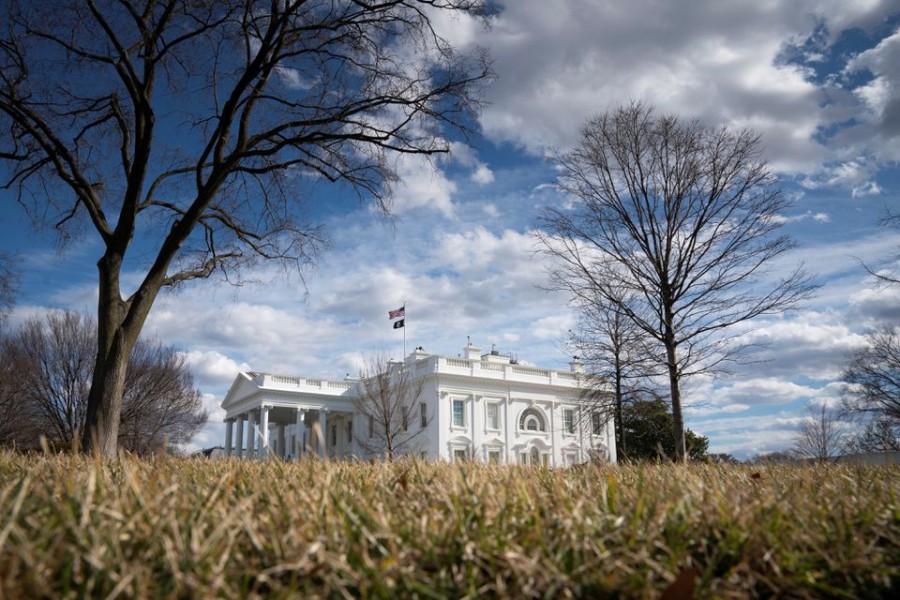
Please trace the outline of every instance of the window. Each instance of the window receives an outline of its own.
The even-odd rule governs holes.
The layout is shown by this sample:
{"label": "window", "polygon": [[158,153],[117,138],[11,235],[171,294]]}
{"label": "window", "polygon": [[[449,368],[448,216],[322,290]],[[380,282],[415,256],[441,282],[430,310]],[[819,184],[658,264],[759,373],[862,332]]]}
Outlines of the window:
{"label": "window", "polygon": [[454,462],[463,462],[467,461],[468,457],[468,452],[464,449],[455,449],[453,452]]}
{"label": "window", "polygon": [[370,438],[374,437],[374,431],[375,425],[374,418],[371,414],[368,417],[368,437]]}
{"label": "window", "polygon": [[570,434],[575,434],[575,415],[573,409],[564,409],[563,413],[564,427],[564,432]]}
{"label": "window", "polygon": [[401,409],[401,416],[402,420],[401,424],[403,432],[408,431],[409,425],[409,408],[404,405]]}
{"label": "window", "polygon": [[570,451],[565,453],[565,464],[569,466],[573,466],[579,463],[578,454],[576,451]]}
{"label": "window", "polygon": [[501,454],[500,450],[488,450],[488,462],[494,464],[499,464],[501,459]]}
{"label": "window", "polygon": [[495,402],[491,402],[486,405],[487,415],[486,413],[487,428],[497,430],[499,429],[499,405]]}
{"label": "window", "polygon": [[351,420],[347,422],[347,441],[348,443],[352,443],[353,439],[353,425],[352,420]]}
{"label": "window", "polygon": [[591,416],[592,416],[592,433],[595,435],[603,435],[603,425],[602,414],[598,412],[593,412]]}
{"label": "window", "polygon": [[465,427],[465,405],[463,400],[455,400],[452,401],[452,425],[455,427]]}
{"label": "window", "polygon": [[546,427],[545,422],[542,414],[536,408],[528,408],[523,411],[520,417],[519,424],[519,430],[538,432],[546,432]]}
{"label": "window", "polygon": [[420,428],[424,429],[428,426],[427,409],[427,403],[420,403]]}
{"label": "window", "polygon": [[337,444],[337,425],[332,425],[331,428],[331,440],[330,445],[334,448]]}

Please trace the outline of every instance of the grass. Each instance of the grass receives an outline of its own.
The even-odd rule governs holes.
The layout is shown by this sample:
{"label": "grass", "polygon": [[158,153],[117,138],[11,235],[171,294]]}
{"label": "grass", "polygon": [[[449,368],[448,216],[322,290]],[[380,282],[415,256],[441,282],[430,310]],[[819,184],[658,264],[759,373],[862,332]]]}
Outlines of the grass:
{"label": "grass", "polygon": [[900,467],[652,465],[551,470],[504,466],[427,463],[364,464],[309,462],[294,464],[181,459],[131,460],[103,464],[81,457],[0,455],[0,598],[312,597],[511,597],[657,597],[667,590],[681,598],[696,584],[695,597],[895,597],[900,583]]}

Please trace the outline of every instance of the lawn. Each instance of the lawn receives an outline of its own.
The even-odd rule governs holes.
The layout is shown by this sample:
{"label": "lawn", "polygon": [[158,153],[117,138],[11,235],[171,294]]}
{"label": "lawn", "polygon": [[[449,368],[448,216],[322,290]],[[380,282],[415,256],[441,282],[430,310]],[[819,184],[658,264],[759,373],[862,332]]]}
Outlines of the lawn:
{"label": "lawn", "polygon": [[900,580],[900,467],[655,465],[558,469],[415,462],[384,464],[321,462],[291,463],[162,458],[150,461],[124,458],[106,465],[84,457],[0,455],[0,598],[312,597],[512,597],[670,597],[897,597]]}

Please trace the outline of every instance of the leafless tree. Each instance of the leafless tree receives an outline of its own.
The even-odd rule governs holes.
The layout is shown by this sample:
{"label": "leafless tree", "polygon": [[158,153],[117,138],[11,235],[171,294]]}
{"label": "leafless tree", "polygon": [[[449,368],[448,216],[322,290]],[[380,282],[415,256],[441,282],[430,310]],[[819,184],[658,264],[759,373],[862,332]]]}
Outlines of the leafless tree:
{"label": "leafless tree", "polygon": [[854,435],[850,441],[849,448],[852,452],[861,453],[872,453],[900,451],[900,420],[884,416],[874,416],[865,420],[861,431]]}
{"label": "leafless tree", "polygon": [[682,379],[698,372],[708,372],[737,357],[740,350],[725,330],[738,323],[791,308],[810,295],[814,287],[801,267],[778,278],[770,271],[774,261],[795,246],[786,236],[775,236],[787,205],[761,155],[759,137],[750,132],[711,128],[698,122],[684,122],[673,116],[656,117],[649,107],[635,103],[589,120],[575,149],[557,156],[561,188],[575,200],[574,206],[547,209],[542,219],[542,228],[537,234],[544,250],[556,259],[559,267],[552,275],[553,285],[577,297],[594,296],[614,305],[623,288],[638,298],[642,311],[635,311],[627,302],[618,308],[663,348],[673,414],[676,455],[680,460],[686,457],[681,392]]}
{"label": "leafless tree", "polygon": [[[82,446],[108,457],[115,454],[128,358],[161,289],[218,272],[230,280],[247,263],[268,258],[299,266],[313,259],[325,241],[321,230],[306,219],[302,204],[318,181],[338,182],[388,211],[393,159],[403,154],[428,155],[449,150],[440,128],[463,128],[477,107],[476,90],[490,76],[485,55],[467,56],[456,52],[431,24],[438,13],[481,15],[483,0],[390,0],[378,2],[319,0],[122,0],[48,1],[9,0],[0,7],[0,160],[9,168],[4,187],[14,190],[33,218],[50,221],[65,239],[86,230],[97,236],[103,249],[98,261],[98,343]],[[134,291],[122,287],[122,268],[144,273]]]}
{"label": "leafless tree", "polygon": [[867,334],[867,346],[851,354],[848,366],[843,375],[842,405],[844,410],[849,416],[858,418],[865,422],[876,422],[870,435],[887,435],[900,429],[900,326],[884,326]]}
{"label": "leafless tree", "polygon": [[356,438],[360,446],[369,453],[384,455],[390,462],[402,451],[411,449],[411,442],[426,430],[434,416],[421,406],[424,380],[416,377],[408,365],[387,360],[382,354],[374,354],[360,370],[360,393],[354,401],[357,411],[361,415],[365,431],[357,432]]}
{"label": "leafless tree", "polygon": [[660,374],[659,368],[660,360],[654,354],[657,348],[647,343],[648,337],[619,306],[627,301],[623,295],[619,295],[617,303],[609,304],[597,299],[579,298],[576,303],[579,316],[578,329],[571,334],[570,344],[579,352],[587,367],[588,374],[585,379],[583,399],[592,410],[584,414],[611,408],[614,416],[617,451],[623,457],[627,455],[626,441],[623,435],[623,408],[626,403],[637,398],[657,397],[653,379]]}
{"label": "leafless tree", "polygon": [[[897,263],[900,262],[900,252],[884,260],[885,269],[876,269],[871,267],[865,263],[862,263],[866,271],[875,278],[880,284],[889,286],[894,285],[900,285],[900,277],[897,273]],[[900,230],[900,212],[895,212],[886,210],[880,221],[880,226]]]}
{"label": "leafless tree", "polygon": [[827,460],[843,454],[846,449],[847,435],[839,416],[838,411],[828,409],[823,402],[819,407],[808,407],[808,414],[799,425],[792,451],[796,456],[821,460]]}
{"label": "leafless tree", "polygon": [[[73,312],[50,312],[43,318],[31,318],[3,340],[1,357],[3,365],[0,388],[16,409],[14,414],[19,418],[15,430],[4,442],[34,446],[37,435],[42,435],[59,448],[77,446],[81,441],[80,433],[84,426],[96,351],[95,324],[92,318]],[[207,420],[199,392],[194,388],[192,376],[183,359],[170,347],[139,340],[129,360],[119,438],[119,448],[146,455],[165,449],[167,445],[186,443]]]}

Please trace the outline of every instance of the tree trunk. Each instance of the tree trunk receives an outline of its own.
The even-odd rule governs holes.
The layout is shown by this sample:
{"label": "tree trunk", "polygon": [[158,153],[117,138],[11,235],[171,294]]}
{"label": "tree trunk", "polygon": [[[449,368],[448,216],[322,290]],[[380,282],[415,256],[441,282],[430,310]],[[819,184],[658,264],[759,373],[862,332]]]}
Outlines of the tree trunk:
{"label": "tree trunk", "polygon": [[98,315],[97,320],[98,335],[97,352],[81,440],[81,451],[88,454],[95,452],[104,458],[113,458],[117,455],[118,435],[128,362],[133,348],[155,298],[160,288],[160,282],[147,278],[130,300],[126,301],[121,298],[119,277],[122,263],[122,254],[109,249],[102,259],[98,261],[99,283]]}
{"label": "tree trunk", "polygon": [[623,458],[627,458],[622,410],[623,399],[622,386],[621,362],[617,353],[615,360],[615,424],[617,441],[617,455],[621,455]]}
{"label": "tree trunk", "polygon": [[671,404],[672,404],[673,426],[675,457],[677,462],[686,462],[686,454],[684,430],[684,423],[680,398],[680,391],[676,357],[676,348],[673,340],[667,340],[665,344],[667,359],[667,367],[669,376]]}

